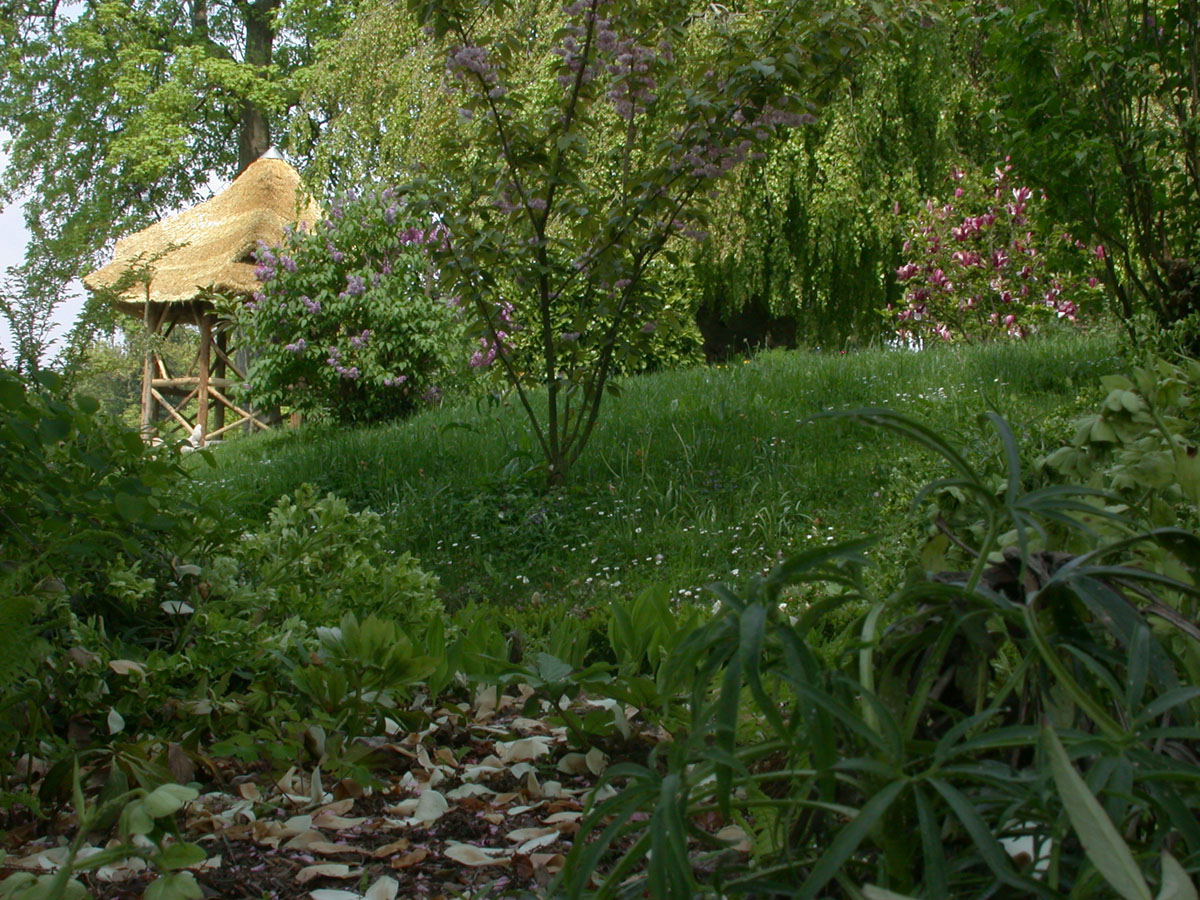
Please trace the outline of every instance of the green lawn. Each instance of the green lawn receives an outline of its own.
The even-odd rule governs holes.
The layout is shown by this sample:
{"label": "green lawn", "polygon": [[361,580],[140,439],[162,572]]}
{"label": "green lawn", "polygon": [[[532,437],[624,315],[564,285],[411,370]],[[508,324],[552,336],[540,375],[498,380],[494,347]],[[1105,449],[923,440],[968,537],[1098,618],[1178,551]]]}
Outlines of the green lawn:
{"label": "green lawn", "polygon": [[845,354],[771,351],[740,363],[626,379],[619,396],[608,399],[596,431],[567,488],[549,495],[543,492],[535,447],[518,408],[486,399],[437,409],[399,424],[350,430],[311,426],[231,443],[216,450],[217,469],[202,468],[200,477],[220,485],[232,509],[260,519],[276,498],[307,481],[385,515],[396,548],[411,551],[440,578],[450,608],[467,602],[590,607],[662,582],[683,598],[700,597],[706,584],[718,579],[735,583],[772,564],[780,555],[815,543],[874,533],[896,538],[913,525],[906,506],[919,485],[943,474],[932,460],[892,436],[842,421],[805,419],[823,410],[881,405],[906,411],[970,446],[980,442],[977,414],[994,407],[1012,423],[1030,456],[1069,437],[1068,420],[1093,406],[1099,397],[1098,377],[1123,368],[1114,338],[1061,335],[1019,344]]}

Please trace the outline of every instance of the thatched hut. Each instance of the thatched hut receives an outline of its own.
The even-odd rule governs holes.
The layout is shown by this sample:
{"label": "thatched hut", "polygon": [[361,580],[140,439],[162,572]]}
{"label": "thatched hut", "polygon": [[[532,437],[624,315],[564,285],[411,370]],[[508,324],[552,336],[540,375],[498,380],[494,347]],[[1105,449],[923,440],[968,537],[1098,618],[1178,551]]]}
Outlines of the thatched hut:
{"label": "thatched hut", "polygon": [[201,444],[238,426],[268,428],[265,414],[241,408],[229,398],[231,387],[245,380],[246,354],[230,347],[231,324],[222,318],[213,301],[246,299],[260,289],[254,255],[260,241],[272,246],[282,240],[287,228],[301,222],[311,225],[321,217],[319,209],[302,189],[299,174],[273,149],[246,168],[227,189],[199,205],[156,223],[116,242],[113,261],[84,277],[84,285],[94,293],[102,294],[121,311],[143,320],[149,335],[167,335],[178,323],[199,326],[200,340],[196,358],[187,374],[172,374],[151,341],[144,363],[140,418],[145,429],[163,413]]}

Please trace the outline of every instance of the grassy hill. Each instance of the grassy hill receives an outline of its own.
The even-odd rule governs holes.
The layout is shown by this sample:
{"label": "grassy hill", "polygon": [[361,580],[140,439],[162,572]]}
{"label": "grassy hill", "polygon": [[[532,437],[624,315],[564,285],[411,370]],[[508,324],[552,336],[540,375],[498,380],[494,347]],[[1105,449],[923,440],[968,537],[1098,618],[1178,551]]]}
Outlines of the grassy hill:
{"label": "grassy hill", "polygon": [[1098,377],[1121,368],[1112,338],[1063,335],[1017,344],[844,354],[772,351],[739,363],[643,376],[622,382],[620,395],[608,399],[594,437],[564,490],[545,494],[535,447],[519,408],[488,396],[427,412],[403,423],[351,430],[308,425],[218,447],[216,469],[201,468],[200,477],[219,485],[232,509],[261,519],[277,498],[307,482],[383,514],[396,550],[409,550],[441,578],[446,604],[497,603],[507,607],[533,603],[584,609],[662,582],[683,598],[698,597],[712,580],[739,581],[772,564],[779,555],[818,542],[876,533],[897,538],[914,524],[906,509],[918,486],[942,473],[918,449],[893,437],[843,421],[805,419],[823,410],[884,406],[905,411],[969,446],[981,442],[976,416],[991,407],[1009,419],[1030,456],[1069,437],[1068,422],[1099,398]]}

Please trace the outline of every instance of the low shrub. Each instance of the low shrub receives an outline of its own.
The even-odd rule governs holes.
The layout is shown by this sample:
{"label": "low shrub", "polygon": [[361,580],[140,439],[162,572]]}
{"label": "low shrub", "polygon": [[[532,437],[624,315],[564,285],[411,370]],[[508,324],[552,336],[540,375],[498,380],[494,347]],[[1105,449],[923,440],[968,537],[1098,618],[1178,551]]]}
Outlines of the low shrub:
{"label": "low shrub", "polygon": [[204,566],[210,616],[244,618],[275,624],[293,616],[312,626],[335,625],[347,611],[360,615],[374,613],[398,623],[403,629],[419,629],[444,612],[437,594],[437,579],[423,571],[408,553],[395,553],[386,547],[386,533],[381,517],[372,511],[352,512],[345,501],[331,494],[319,498],[311,486],[302,486],[293,495],[280,497],[271,511],[267,522],[260,530],[248,532]]}

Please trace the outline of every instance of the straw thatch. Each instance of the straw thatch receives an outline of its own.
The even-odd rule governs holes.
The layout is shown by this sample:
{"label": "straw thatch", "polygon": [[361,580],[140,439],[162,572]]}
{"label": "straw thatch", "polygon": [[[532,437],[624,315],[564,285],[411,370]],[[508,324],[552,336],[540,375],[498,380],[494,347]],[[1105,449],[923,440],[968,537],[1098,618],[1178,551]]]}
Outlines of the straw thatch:
{"label": "straw thatch", "polygon": [[[318,206],[302,190],[298,173],[274,151],[269,151],[240,174],[226,190],[199,205],[158,222],[116,242],[113,261],[83,278],[84,285],[93,292],[112,287],[132,267],[151,266],[148,300],[155,304],[181,304],[191,310],[180,318],[192,318],[208,305],[201,299],[209,290],[227,296],[247,296],[260,288],[252,256],[260,240],[270,246],[281,242],[286,227],[302,222],[311,227],[321,216]],[[147,297],[146,284],[138,283],[121,293],[115,303],[122,311],[142,318]],[[178,246],[163,254],[163,250],[173,244]]]}

